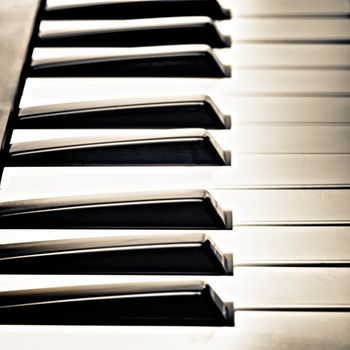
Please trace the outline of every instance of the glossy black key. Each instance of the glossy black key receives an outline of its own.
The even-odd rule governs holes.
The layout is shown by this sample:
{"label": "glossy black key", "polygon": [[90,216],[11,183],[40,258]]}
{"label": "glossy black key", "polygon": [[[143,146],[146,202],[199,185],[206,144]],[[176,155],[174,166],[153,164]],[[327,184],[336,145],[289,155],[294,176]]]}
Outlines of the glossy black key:
{"label": "glossy black key", "polygon": [[0,324],[35,325],[145,325],[190,326],[234,326],[232,304],[223,302],[210,287],[203,282],[174,282],[142,283],[54,288],[5,292],[0,293]]}
{"label": "glossy black key", "polygon": [[64,19],[68,20],[75,19],[123,19],[182,16],[207,16],[216,19],[225,19],[230,18],[230,14],[229,10],[225,9],[219,4],[217,0],[152,0],[150,1],[118,1],[107,3],[100,1],[93,3],[76,2],[71,4],[58,6],[47,6],[43,17],[47,19]]}
{"label": "glossy black key", "polygon": [[81,102],[57,105],[41,106],[21,109],[16,124],[16,128],[32,129],[64,129],[68,128],[72,129],[76,128],[81,129],[87,128],[130,129],[153,129],[192,128],[215,129],[226,129],[230,127],[230,121],[228,117],[222,114],[217,107],[209,97],[205,96],[192,97],[169,98],[164,100],[157,99],[137,100],[103,101]]}
{"label": "glossy black key", "polygon": [[150,52],[125,55],[126,54],[117,55],[110,57],[94,57],[83,59],[56,58],[40,63],[33,62],[29,75],[33,77],[197,77],[220,78],[229,76],[229,73],[209,47],[203,44],[203,48],[182,50],[183,49],[167,51],[158,50],[154,53]]}
{"label": "glossy black key", "polygon": [[231,213],[223,211],[207,191],[189,190],[187,191],[164,191],[157,193],[133,193],[109,195],[49,198],[7,202],[0,204],[0,228],[50,229],[79,228],[83,229],[96,228],[105,229],[109,228],[140,229],[232,229]]}
{"label": "glossy black key", "polygon": [[231,162],[229,152],[223,152],[207,132],[187,133],[180,132],[176,135],[149,137],[125,137],[117,138],[106,137],[65,139],[49,140],[15,144],[11,146],[6,165],[11,166],[122,166],[135,165],[174,166],[187,165],[210,166],[227,165]]}
{"label": "glossy black key", "polygon": [[220,252],[208,236],[201,234],[186,234],[182,235],[135,236],[131,235],[126,236],[45,241],[4,245],[0,245],[0,274],[6,274],[123,274],[200,275],[223,275],[232,274],[232,255],[225,255]]}

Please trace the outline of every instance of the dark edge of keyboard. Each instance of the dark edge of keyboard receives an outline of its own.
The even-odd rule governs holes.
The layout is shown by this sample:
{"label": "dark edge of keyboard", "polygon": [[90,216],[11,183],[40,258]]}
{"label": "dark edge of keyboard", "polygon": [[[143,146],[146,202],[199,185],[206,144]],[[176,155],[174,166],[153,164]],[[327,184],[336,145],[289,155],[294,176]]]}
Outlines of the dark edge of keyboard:
{"label": "dark edge of keyboard", "polygon": [[[45,8],[46,0],[37,0],[29,2],[14,2],[10,7],[8,1],[0,5],[0,12],[9,14],[3,17],[8,19],[0,26],[2,46],[8,47],[17,43],[15,52],[7,56],[3,55],[0,58],[0,69],[3,76],[0,86],[0,182],[2,176],[4,165],[4,159],[8,151],[14,123],[19,111],[20,100],[23,92],[26,79],[30,70],[32,53],[34,49],[34,45],[39,31],[40,18],[41,18]],[[19,37],[13,37],[9,35],[10,30],[8,28],[9,24],[17,29],[17,33],[22,35]],[[7,71],[7,67],[11,64],[12,68],[16,64],[18,65],[17,72],[13,72],[13,70]],[[21,11],[24,15],[18,19],[18,14]],[[21,23],[21,27],[18,31],[18,23]],[[24,47],[20,48],[19,40]],[[28,43],[25,47],[22,43]],[[19,58],[17,63],[15,57]],[[2,90],[6,87],[6,91]]]}

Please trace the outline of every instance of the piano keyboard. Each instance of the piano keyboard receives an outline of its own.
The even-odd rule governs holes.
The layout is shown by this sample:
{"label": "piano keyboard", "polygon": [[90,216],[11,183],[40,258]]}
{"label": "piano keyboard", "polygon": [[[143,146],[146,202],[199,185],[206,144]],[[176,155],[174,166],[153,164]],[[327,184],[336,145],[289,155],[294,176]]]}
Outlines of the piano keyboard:
{"label": "piano keyboard", "polygon": [[200,349],[345,349],[350,347],[350,69],[350,1],[342,0],[45,0],[12,1],[0,4],[0,70],[0,133],[1,145],[0,222],[0,339],[4,349],[39,348],[81,347],[85,349],[139,348]]}

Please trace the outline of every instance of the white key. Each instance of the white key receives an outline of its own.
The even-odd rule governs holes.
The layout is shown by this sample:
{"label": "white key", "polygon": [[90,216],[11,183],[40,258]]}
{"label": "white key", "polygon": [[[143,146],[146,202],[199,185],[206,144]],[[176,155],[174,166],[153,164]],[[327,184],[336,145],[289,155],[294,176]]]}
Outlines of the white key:
{"label": "white key", "polygon": [[250,17],[248,16],[256,17],[260,16],[264,17],[293,16],[328,16],[340,16],[348,14],[350,11],[350,4],[346,1],[320,0],[296,0],[292,1],[286,0],[229,0],[228,3],[233,12],[236,17]]}
{"label": "white key", "polygon": [[[237,325],[233,328],[180,327],[79,327],[11,326],[0,326],[1,337],[4,345],[14,349],[20,349],[24,342],[30,346],[34,346],[40,350],[44,350],[48,342],[52,342],[51,349],[56,350],[78,344],[88,350],[95,350],[97,345],[107,349],[112,349],[111,344],[132,349],[140,348],[140,337],[143,342],[154,349],[161,349],[166,341],[168,350],[175,350],[180,348],[200,350],[208,350],[215,346],[220,346],[220,349],[227,350],[232,349],[232,344],[237,344],[241,350],[258,349],[267,344],[270,350],[278,350],[282,347],[295,348],[306,346],[319,348],[325,345],[330,348],[337,350],[341,350],[349,346],[350,338],[348,330],[350,325],[350,316],[346,313],[314,313],[236,312]],[[141,348],[146,349],[146,344]]]}
{"label": "white key", "polygon": [[117,344],[123,348],[140,349],[140,337],[142,340],[141,349],[162,349],[166,342],[168,350],[176,350],[180,348],[199,350],[210,350],[217,346],[224,350],[229,350],[237,346],[241,350],[260,349],[265,346],[272,350],[279,350],[284,347],[289,349],[300,348],[300,346],[321,348],[325,346],[336,350],[342,350],[350,345],[350,338],[348,330],[350,326],[350,315],[346,313],[298,313],[292,312],[288,313],[266,312],[236,312],[236,326],[232,328],[228,327],[219,328],[205,327],[87,327],[76,327],[18,326],[0,326],[1,342],[10,349],[19,349],[23,347],[23,342],[40,350],[46,349],[49,342],[52,350],[57,350],[70,347],[76,344],[87,350],[94,350],[98,346],[107,349],[111,349]]}
{"label": "white key", "polygon": [[[187,95],[209,95],[221,108],[221,104],[232,98],[250,96],[252,101],[257,97],[348,97],[350,89],[350,72],[346,71],[308,70],[242,70],[238,69],[232,71],[232,78],[217,79],[169,78],[71,78],[31,78],[27,79],[21,107],[78,101],[139,98],[154,98],[175,97]],[[342,100],[346,105],[348,100]]]}
{"label": "white key", "polygon": [[301,19],[281,18],[265,19],[237,18],[229,20],[219,21],[214,21],[207,17],[184,17],[162,18],[123,20],[104,20],[96,21],[92,20],[66,21],[42,21],[40,25],[39,36],[44,39],[87,33],[101,33],[113,31],[150,28],[155,29],[162,29],[170,26],[178,28],[182,26],[187,26],[199,24],[212,24],[217,27],[219,33],[225,36],[230,36],[233,42],[277,42],[281,43],[297,42],[301,43],[316,42],[347,42],[350,38],[350,25],[348,19]]}
{"label": "white key", "polygon": [[32,66],[36,69],[47,66],[47,67],[71,64],[77,64],[85,62],[96,62],[113,60],[143,58],[156,58],[166,54],[176,56],[180,54],[202,51],[207,52],[212,56],[219,66],[223,66],[229,73],[229,69],[247,69],[268,68],[273,69],[277,68],[312,69],[350,69],[348,57],[350,56],[350,49],[348,45],[310,45],[300,44],[290,45],[282,44],[278,45],[266,44],[248,44],[236,43],[232,48],[218,49],[211,49],[205,45],[181,45],[127,48],[35,48],[33,53],[32,62]]}

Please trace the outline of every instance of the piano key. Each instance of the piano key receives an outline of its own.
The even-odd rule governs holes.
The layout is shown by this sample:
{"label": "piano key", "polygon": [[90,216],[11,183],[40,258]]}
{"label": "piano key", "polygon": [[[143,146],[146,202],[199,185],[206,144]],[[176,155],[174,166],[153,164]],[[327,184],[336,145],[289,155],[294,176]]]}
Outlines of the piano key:
{"label": "piano key", "polygon": [[16,124],[17,128],[126,128],[130,129],[137,128],[149,129],[160,128],[190,128],[223,129],[230,127],[230,120],[228,116],[222,114],[213,101],[207,96],[194,96],[181,96],[175,97],[139,99],[99,101],[90,101],[23,108],[20,111],[18,120]]}
{"label": "piano key", "polygon": [[[16,246],[23,247],[35,246],[39,247],[49,245],[55,246],[59,242],[70,242],[71,250],[77,247],[76,242],[91,242],[95,247],[99,247],[108,242],[130,242],[135,243],[136,238],[146,242],[153,238],[158,241],[169,242],[179,238],[182,242],[189,241],[195,236],[207,237],[218,251],[230,260],[233,254],[234,269],[244,266],[262,266],[266,263],[276,267],[282,264],[287,267],[300,265],[317,267],[321,265],[325,267],[348,265],[350,250],[350,233],[347,226],[286,226],[282,227],[272,226],[255,226],[242,227],[234,227],[232,233],[220,230],[195,230],[191,231],[181,230],[174,231],[164,230],[78,230],[37,230],[23,229],[19,230],[3,229],[0,239],[0,243],[3,251],[5,246],[12,247],[11,252]],[[174,263],[181,263],[180,259],[175,259]],[[45,268],[45,264],[40,266],[41,270]],[[152,273],[157,273],[155,268]]]}
{"label": "piano key", "polygon": [[236,19],[217,22],[219,32],[225,35],[230,35],[234,47],[236,42],[251,43],[299,43],[310,44],[321,43],[325,44],[334,43],[339,43],[348,44],[350,39],[350,24],[347,18],[336,19],[326,18],[314,18],[310,19],[290,18],[234,18]]}
{"label": "piano key", "polygon": [[[267,101],[263,98],[270,97],[268,101],[274,104],[290,99],[278,99],[286,97],[299,97],[301,104],[309,98],[327,98],[322,105],[326,105],[331,101],[327,109],[331,110],[335,100],[329,98],[350,97],[350,71],[330,70],[320,70],[276,69],[272,70],[254,69],[235,69],[232,73],[232,78],[213,79],[201,78],[94,78],[27,78],[26,85],[21,107],[80,101],[117,99],[146,98],[192,95],[207,95],[214,101],[223,101],[230,109],[234,110],[236,98],[241,102],[245,96],[254,107],[254,101]],[[347,106],[348,100],[343,99],[344,107]],[[311,109],[308,113],[316,113]],[[50,94],[55,91],[54,97]]]}
{"label": "piano key", "polygon": [[[201,281],[189,281],[187,282],[149,283],[145,285],[139,284],[89,285],[74,287],[69,286],[65,287],[14,291],[1,293],[0,322],[5,324],[84,325],[165,325],[218,326],[234,326],[233,311],[245,312],[249,311],[316,312],[338,311],[349,312],[349,305],[291,305],[265,305],[259,306],[249,305],[239,306],[223,302],[209,285]],[[55,318],[49,317],[55,313]]]}
{"label": "piano key", "polygon": [[346,154],[330,155],[315,154],[309,155],[283,154],[255,155],[239,155],[233,154],[232,166],[216,167],[179,167],[163,166],[141,167],[134,166],[130,167],[12,167],[4,167],[1,185],[1,195],[6,196],[10,195],[20,199],[24,197],[43,196],[53,193],[60,196],[63,192],[69,195],[69,191],[81,190],[87,186],[98,192],[104,192],[107,186],[112,192],[120,190],[119,182],[129,184],[134,183],[136,189],[144,187],[156,190],[174,187],[180,189],[184,187],[205,187],[225,189],[254,188],[278,188],[282,189],[323,188],[348,188],[350,181],[349,165],[350,155]]}
{"label": "piano key", "polygon": [[[211,191],[212,194],[220,204],[224,210],[231,210],[233,214],[233,226],[238,225],[300,225],[304,224],[313,225],[339,225],[346,224],[350,217],[350,211],[348,207],[345,203],[349,201],[350,192],[346,189],[338,190],[325,190],[310,189],[306,190],[253,190],[249,191],[243,190]],[[323,198],[328,195],[330,198]]]}
{"label": "piano key", "polygon": [[[74,0],[48,0],[46,7],[46,18],[58,18],[62,19],[69,14],[69,19],[76,18],[98,18],[124,15],[124,18],[136,18],[139,16],[147,16],[154,17],[159,14],[155,12],[158,8],[162,9],[161,16],[165,16],[171,10],[170,16],[179,15],[198,15],[215,16],[219,19],[224,17],[228,8],[233,13],[235,17],[257,17],[262,16],[275,17],[279,16],[284,17],[289,17],[298,16],[302,17],[333,16],[347,16],[350,12],[350,7],[347,0],[296,0],[292,1],[286,0],[249,0],[217,1],[203,1],[196,3],[190,1],[166,2],[167,8],[158,5],[165,3],[160,1],[152,1],[136,2],[128,0],[119,1],[113,0],[104,0],[100,6],[101,10],[97,13],[92,11],[92,9],[96,11],[97,4],[97,0],[86,0],[82,1]],[[118,8],[115,13],[102,11],[113,7]],[[148,14],[145,10],[146,6],[154,11]],[[126,12],[126,11],[134,7],[134,11]],[[140,10],[140,5],[145,7]],[[125,9],[125,13],[121,10]],[[189,8],[190,5],[194,7]]]}
{"label": "piano key", "polygon": [[307,44],[347,44],[350,39],[350,25],[348,19],[321,19],[267,18],[262,19],[244,18],[236,18],[232,20],[214,21],[207,17],[177,17],[169,18],[110,21],[106,20],[96,21],[42,21],[40,25],[39,37],[36,46],[52,47],[121,47],[187,44],[206,44],[214,48],[229,47],[232,41],[233,48],[236,43],[270,43],[288,44],[292,43]]}
{"label": "piano key", "polygon": [[232,344],[238,344],[241,350],[259,349],[263,344],[268,344],[269,349],[278,350],[284,347],[289,348],[298,348],[302,346],[315,346],[321,349],[323,345],[335,350],[340,350],[350,344],[350,338],[348,330],[350,325],[350,313],[338,312],[331,313],[327,312],[242,312],[236,311],[235,316],[236,323],[234,327],[169,327],[165,326],[159,327],[155,326],[139,327],[130,326],[116,327],[77,327],[63,326],[57,327],[37,326],[0,326],[1,336],[5,344],[10,344],[15,349],[23,347],[23,342],[30,345],[37,344],[37,349],[44,350],[44,344],[52,342],[51,348],[55,350],[71,346],[76,342],[87,350],[94,350],[98,346],[107,348],[114,344],[126,347],[137,348],[140,344],[140,337],[142,337],[143,343],[152,348],[162,348],[166,342],[170,350],[182,348],[190,348],[196,350],[209,350],[214,344],[219,345],[222,350],[232,349]]}
{"label": "piano key", "polygon": [[36,43],[37,46],[52,47],[122,47],[166,45],[187,44],[204,44],[214,47],[227,47],[230,43],[228,38],[223,35],[217,30],[215,22],[208,17],[199,17],[174,17],[170,18],[105,21],[42,21],[40,25],[39,37]]}
{"label": "piano key", "polygon": [[350,49],[347,45],[312,45],[290,45],[238,44],[233,48],[219,49],[212,49],[205,45],[185,45],[163,46],[131,48],[37,48],[33,51],[31,76],[53,77],[72,76],[104,76],[108,77],[121,76],[141,77],[146,76],[155,77],[159,76],[188,77],[229,77],[231,73],[231,66],[235,69],[261,68],[266,69],[284,68],[313,69],[350,69],[349,59]]}
{"label": "piano key", "polygon": [[334,124],[345,125],[350,121],[350,117],[347,112],[350,107],[350,99],[347,97],[306,97],[308,96],[298,97],[291,96],[287,97],[270,97],[266,96],[242,97],[233,96],[228,98],[215,96],[215,102],[222,111],[227,115],[231,115],[232,124],[260,124],[258,125],[269,124],[290,125],[297,124],[302,125],[315,124],[330,125]]}
{"label": "piano key", "polygon": [[[281,68],[316,69],[349,69],[350,66],[348,58],[350,54],[350,50],[349,46],[340,44],[336,45],[318,44],[309,45],[303,44],[271,44],[235,43],[232,48],[218,49],[214,50],[219,58],[223,63],[232,65],[233,69],[238,68],[252,69],[261,68],[270,69]],[[44,50],[44,48],[35,50]]]}
{"label": "piano key", "polygon": [[[174,234],[165,232],[153,234],[138,234],[125,232],[121,234],[110,236],[76,238],[76,232],[70,233],[70,239],[59,240],[53,239],[35,241],[35,235],[30,235],[31,241],[7,244],[1,244],[0,271],[7,274],[82,274],[175,275],[230,275],[242,267],[350,267],[350,261],[339,245],[345,246],[350,239],[349,234],[343,228],[339,228],[329,230],[319,229],[316,236],[308,227],[284,233],[284,229],[280,229],[276,234],[271,227],[264,230],[253,228],[245,232],[249,237],[232,237],[216,232],[205,234],[200,233],[196,234],[187,232]],[[275,247],[261,253],[259,244]],[[315,239],[319,242],[316,250],[314,242],[310,246],[310,239]],[[56,234],[50,230],[45,232],[49,237]],[[248,242],[252,252],[245,248]],[[278,251],[274,250],[276,245],[280,245]],[[225,249],[225,254],[221,253],[221,247]],[[251,240],[253,236],[258,242]],[[234,235],[240,232],[236,230]],[[24,237],[28,237],[28,231]]]}
{"label": "piano key", "polygon": [[[348,96],[350,89],[350,72],[337,70],[332,71],[328,70],[307,70],[289,69],[261,70],[257,69],[245,70],[235,69],[232,73],[232,79],[225,78],[217,83],[217,88],[213,86],[212,94],[223,93],[230,96],[237,94],[255,96],[260,95],[265,95],[286,96],[290,95],[309,96]],[[222,91],[220,84],[226,92]]]}
{"label": "piano key", "polygon": [[82,166],[101,165],[217,165],[228,165],[230,161],[230,155],[228,151],[223,151],[217,143],[207,131],[203,130],[183,131],[163,131],[162,135],[141,137],[131,135],[124,137],[98,137],[94,138],[86,137],[64,138],[45,141],[37,141],[14,144],[10,149],[6,164],[10,166],[71,166],[78,165]]}
{"label": "piano key", "polygon": [[[154,193],[118,195],[50,198],[38,200],[2,203],[0,210],[0,222],[2,227],[21,228],[27,227],[38,228],[80,228],[173,228],[192,228],[225,229],[230,228],[230,213],[223,212],[208,192],[200,190],[193,191],[173,191]],[[16,218],[21,220],[16,222]]]}
{"label": "piano key", "polygon": [[204,282],[210,286],[224,303],[233,302],[236,310],[251,307],[268,308],[275,307],[275,313],[279,309],[287,311],[289,309],[309,309],[304,311],[327,311],[331,313],[332,307],[334,311],[346,311],[349,305],[348,289],[350,284],[349,274],[346,268],[296,267],[236,267],[234,276],[178,276],[124,275],[39,275],[0,275],[1,292],[9,291],[48,288],[55,288],[65,286],[73,287],[115,284],[121,285],[138,283],[143,284],[164,282],[173,284],[192,283],[194,279]]}
{"label": "piano key", "polygon": [[167,1],[163,0],[141,1],[98,1],[73,1],[57,2],[47,1],[43,18],[51,19],[129,19],[155,17],[192,16],[207,16],[216,19],[221,19],[230,18],[230,12],[224,8],[215,0],[173,0]]}
{"label": "piano key", "polygon": [[[204,112],[201,118],[201,122],[189,124],[188,127],[200,127],[208,129],[218,129],[229,128],[233,125],[260,124],[310,124],[344,124],[350,121],[349,117],[350,99],[346,97],[281,97],[257,96],[253,98],[248,96],[217,96],[189,94],[175,94],[151,96],[144,93],[139,97],[130,90],[127,98],[116,98],[113,91],[103,88],[110,100],[102,100],[103,96],[99,95],[92,84],[84,89],[84,93],[71,89],[67,86],[62,92],[62,83],[56,79],[58,85],[55,94],[50,93],[54,90],[53,82],[41,79],[29,79],[26,83],[20,104],[19,119],[16,123],[16,128],[41,128],[41,123],[45,129],[60,127],[69,128],[78,127],[72,119],[81,107],[84,117],[78,128],[86,128],[91,126],[98,127],[97,120],[101,122],[101,128],[113,128],[112,122],[107,124],[102,114],[102,110],[98,114],[96,122],[90,121],[90,115],[94,117],[94,112],[89,109],[111,108],[116,119],[124,108],[128,111],[128,118],[134,118],[132,110],[141,104],[143,113],[151,109],[148,105],[159,105],[159,109],[152,111],[152,115],[157,116],[156,112],[164,110],[164,120],[169,111],[160,107],[162,101],[173,102],[176,110],[176,102],[180,100],[184,102],[183,108],[191,100],[213,101],[209,103],[217,113],[212,115],[218,122],[204,121],[208,118]],[[176,120],[181,120],[181,124],[165,124],[165,120],[159,124],[167,125],[167,128],[186,127],[185,121],[193,119],[192,112],[186,109],[186,115],[177,116]],[[162,125],[156,124],[149,115],[145,114],[145,126],[138,120],[132,119],[136,128],[148,128],[147,125],[153,129],[162,128]],[[71,115],[68,121],[64,120],[64,112]],[[72,87],[77,87],[77,82],[70,80]],[[115,127],[122,128],[126,121]],[[42,120],[36,120],[38,115],[42,115]],[[131,125],[126,125],[129,129],[134,127]],[[98,87],[101,88],[101,83],[97,83]],[[55,120],[56,114],[59,120]],[[94,92],[97,96],[93,97]],[[121,109],[119,112],[118,105]]]}
{"label": "piano key", "polygon": [[83,77],[103,76],[106,77],[123,76],[140,77],[144,76],[165,77],[215,77],[217,78],[229,76],[230,72],[229,67],[225,67],[217,58],[215,52],[207,45],[175,45],[173,46],[120,49],[113,53],[105,55],[95,55],[94,51],[90,51],[85,50],[85,55],[81,56],[75,56],[75,49],[66,51],[66,57],[58,57],[49,49],[54,54],[46,59],[33,59],[30,74],[28,75],[38,77],[64,77],[62,76]]}
{"label": "piano key", "polygon": [[336,124],[333,125],[235,125],[229,130],[214,130],[208,131],[201,129],[184,130],[180,129],[166,130],[144,130],[140,129],[126,130],[88,129],[73,129],[69,130],[61,129],[34,129],[28,130],[22,129],[14,130],[11,141],[12,146],[10,152],[15,153],[24,152],[36,149],[54,148],[56,142],[58,146],[93,144],[106,142],[154,140],[170,139],[193,138],[208,137],[224,163],[228,164],[229,154],[225,155],[222,150],[230,151],[237,154],[348,154],[350,150],[350,126],[346,125],[341,126]]}
{"label": "piano key", "polygon": [[49,289],[0,293],[0,324],[86,325],[158,325],[201,326],[233,326],[232,305],[223,303],[207,283],[195,282],[179,283],[165,283],[118,285],[93,286]]}
{"label": "piano key", "polygon": [[78,188],[66,195],[67,188],[61,189],[56,188],[56,195],[53,190],[47,194],[48,198],[40,198],[40,191],[34,197],[26,199],[25,194],[21,194],[21,200],[16,200],[15,193],[3,193],[0,209],[0,222],[3,228],[31,228],[35,229],[74,228],[165,229],[213,229],[230,230],[234,226],[263,226],[336,225],[348,225],[350,221],[350,213],[348,204],[350,192],[347,188],[343,189],[244,189],[222,190],[211,189],[201,190],[193,189],[175,190],[171,189],[154,191],[149,190],[138,191],[132,185],[119,182],[120,189],[118,193],[94,193],[91,188],[83,190]]}
{"label": "piano key", "polygon": [[193,275],[219,275],[232,274],[232,255],[221,253],[209,237],[203,234],[175,235],[164,236],[129,236],[111,238],[75,239],[12,244],[8,245],[0,245],[0,273],[35,274],[128,274]]}
{"label": "piano key", "polygon": [[347,110],[350,106],[350,98],[314,98],[306,97],[302,98],[240,97],[225,98],[216,97],[215,102],[207,95],[187,95],[135,98],[104,100],[77,101],[58,103],[62,98],[58,97],[51,105],[38,105],[34,103],[41,103],[40,96],[33,96],[36,92],[35,87],[33,94],[28,84],[22,99],[22,107],[19,112],[18,118],[15,122],[15,127],[27,129],[84,128],[152,129],[165,128],[190,128],[223,129],[236,128],[236,126],[269,124],[282,125],[288,125],[292,123],[301,125],[316,124],[340,125],[349,121]]}
{"label": "piano key", "polygon": [[[348,163],[349,157],[348,128],[344,126],[318,126],[304,125],[272,126],[239,126],[230,131],[210,131],[221,149],[227,149],[225,167],[208,167],[204,166],[200,169],[192,167],[171,167],[167,169],[160,167],[149,168],[136,166],[111,169],[91,167],[62,169],[57,167],[36,169],[32,167],[5,168],[2,181],[2,192],[13,192],[20,194],[40,192],[44,195],[56,188],[72,190],[87,186],[103,192],[106,185],[111,189],[120,190],[118,183],[134,183],[134,188],[142,188],[143,184],[147,188],[156,190],[160,187],[166,189],[175,185],[180,189],[184,186],[210,186],[211,188],[270,187],[286,188],[345,187],[349,184],[350,178]],[[43,142],[49,145],[55,138],[84,136],[90,140],[108,138],[131,137],[130,131],[117,132],[102,130],[30,130],[15,130],[12,137],[13,147],[29,142]],[[134,130],[132,137],[163,137],[163,131],[157,131]],[[48,160],[44,165],[51,165]],[[142,176],[142,183],[138,180]],[[229,162],[229,153],[232,154]],[[119,181],[115,182],[116,177]]]}
{"label": "piano key", "polygon": [[[290,0],[233,0],[232,4],[229,8],[233,10],[235,17],[309,17],[340,16],[347,16],[350,12],[350,6],[348,2],[344,0],[298,0],[288,1]],[[49,0],[52,4],[58,0]]]}

